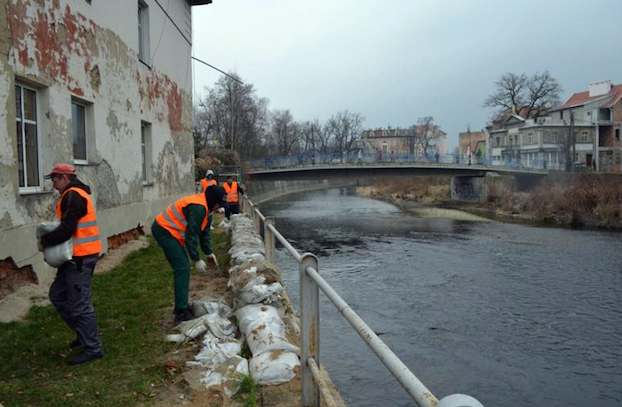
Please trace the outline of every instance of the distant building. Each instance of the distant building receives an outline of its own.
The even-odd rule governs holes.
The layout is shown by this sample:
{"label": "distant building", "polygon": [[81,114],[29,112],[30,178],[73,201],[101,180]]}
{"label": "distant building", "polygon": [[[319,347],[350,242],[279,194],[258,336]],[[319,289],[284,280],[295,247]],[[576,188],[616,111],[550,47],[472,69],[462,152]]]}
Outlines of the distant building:
{"label": "distant building", "polygon": [[[416,135],[415,129],[394,129],[390,128],[384,129],[367,130],[362,132],[362,138],[371,149],[377,154],[387,157],[400,155],[401,156],[407,155],[432,156],[436,154],[446,154],[446,133],[436,127],[435,133],[429,132],[427,136],[428,143],[421,139],[423,133],[421,126],[417,126],[418,131]],[[425,152],[423,146],[427,144],[427,148]]]}
{"label": "distant building", "polygon": [[487,141],[487,150],[493,165],[513,165],[531,167],[564,169],[569,158],[573,165],[603,171],[621,172],[622,147],[620,141],[620,131],[622,127],[622,85],[613,86],[609,80],[590,84],[588,91],[573,94],[566,102],[551,109],[537,118],[527,118],[523,114],[527,109],[522,109],[519,113],[509,112],[496,118],[486,127]]}
{"label": "distant building", "polygon": [[79,178],[91,186],[104,250],[129,236],[139,233],[163,207],[176,198],[194,190],[194,146],[192,134],[192,68],[191,64],[192,6],[211,3],[211,0],[173,0],[166,2],[166,13],[155,0],[62,0],[46,1],[0,0],[0,69],[1,127],[6,130],[0,134],[0,298],[5,292],[2,281],[11,281],[11,273],[27,275],[26,280],[49,284],[54,275],[37,251],[34,228],[38,222],[50,220],[59,195],[53,191],[51,182],[42,178],[57,162],[66,162],[75,165]]}
{"label": "distant building", "polygon": [[474,155],[477,150],[478,143],[481,141],[486,141],[486,136],[485,132],[481,131],[474,131],[472,132],[463,132],[459,133],[459,154],[464,155],[469,155],[472,151]]}
{"label": "distant building", "polygon": [[575,126],[584,125],[579,131],[574,131],[579,143],[585,142],[586,134],[593,142],[593,149],[584,153],[588,158],[585,165],[590,166],[590,160],[595,160],[595,166],[597,170],[606,171],[622,172],[621,162],[622,158],[622,147],[620,137],[622,126],[622,84],[613,86],[610,80],[591,83],[588,90],[573,94],[565,103],[552,109],[548,115],[552,122],[568,124],[573,120]]}

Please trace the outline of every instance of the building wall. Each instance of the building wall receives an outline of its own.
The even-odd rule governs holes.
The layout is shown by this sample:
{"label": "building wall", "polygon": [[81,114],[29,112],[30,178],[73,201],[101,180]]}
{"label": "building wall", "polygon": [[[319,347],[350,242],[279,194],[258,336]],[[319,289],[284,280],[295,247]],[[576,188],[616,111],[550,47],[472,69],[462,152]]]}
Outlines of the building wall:
{"label": "building wall", "polygon": [[[459,148],[460,154],[467,154],[471,151],[475,152],[480,141],[486,141],[486,136],[484,132],[473,132],[469,133],[467,132],[463,132],[459,134]],[[470,144],[470,150],[469,147],[469,142]]]}
{"label": "building wall", "polygon": [[[4,79],[0,83],[0,124],[4,130],[0,136],[0,260],[11,257],[18,266],[33,265],[41,283],[49,282],[53,273],[37,253],[33,229],[38,222],[50,219],[59,195],[51,189],[51,182],[41,178],[58,162],[73,162],[72,125],[72,99],[87,105],[88,160],[83,164],[75,163],[79,179],[91,186],[98,213],[98,221],[105,251],[107,237],[149,224],[157,212],[176,197],[193,191],[193,167],[191,46],[176,29],[153,0],[144,0],[149,13],[149,66],[138,60],[138,1],[126,0],[94,1],[90,4],[83,0],[0,0],[0,53],[0,70]],[[39,186],[27,191],[19,187],[15,83],[23,84],[37,91],[37,128],[39,159]],[[190,8],[185,0],[171,0],[167,12],[190,40]],[[142,168],[141,122],[147,123],[151,136],[151,147],[147,155],[151,177],[144,183]]]}

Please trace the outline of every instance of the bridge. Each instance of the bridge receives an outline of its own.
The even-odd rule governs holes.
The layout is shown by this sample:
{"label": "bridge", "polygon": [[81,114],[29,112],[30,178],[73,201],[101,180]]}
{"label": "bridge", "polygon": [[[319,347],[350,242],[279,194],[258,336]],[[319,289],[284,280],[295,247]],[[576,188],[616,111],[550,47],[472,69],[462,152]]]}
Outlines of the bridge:
{"label": "bridge", "polygon": [[487,190],[490,185],[500,179],[511,183],[512,187],[518,190],[526,190],[536,185],[548,175],[548,170],[540,168],[520,168],[515,166],[509,167],[462,163],[397,161],[393,162],[378,161],[374,162],[335,162],[320,164],[304,162],[300,164],[296,162],[270,159],[265,161],[273,166],[257,165],[257,161],[247,163],[247,172],[252,182],[301,182],[317,180],[326,180],[330,182],[341,181],[342,184],[361,184],[370,183],[380,178],[432,176],[452,176],[451,189],[453,199],[463,201],[485,201],[487,197]]}

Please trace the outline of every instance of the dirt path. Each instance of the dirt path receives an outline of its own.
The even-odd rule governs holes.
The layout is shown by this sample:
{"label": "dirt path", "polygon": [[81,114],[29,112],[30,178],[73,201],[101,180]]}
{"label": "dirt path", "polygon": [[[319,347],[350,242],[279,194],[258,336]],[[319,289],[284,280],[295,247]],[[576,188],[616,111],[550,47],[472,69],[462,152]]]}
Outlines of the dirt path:
{"label": "dirt path", "polygon": [[[0,300],[0,322],[9,322],[23,319],[27,314],[31,306],[35,305],[46,306],[51,304],[48,298],[49,285],[30,285],[21,287],[15,292]],[[100,258],[95,269],[95,274],[100,274],[108,272],[122,263],[126,256],[130,253],[148,246],[148,240],[143,236],[138,239],[127,243],[115,250],[110,251]]]}

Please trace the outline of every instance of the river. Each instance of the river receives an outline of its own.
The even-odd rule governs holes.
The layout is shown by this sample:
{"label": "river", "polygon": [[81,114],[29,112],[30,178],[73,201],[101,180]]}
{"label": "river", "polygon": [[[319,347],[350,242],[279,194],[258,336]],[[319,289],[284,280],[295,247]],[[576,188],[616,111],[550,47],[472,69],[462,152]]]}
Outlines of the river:
{"label": "river", "polygon": [[[622,235],[614,232],[546,228],[486,221],[467,221],[442,218],[423,218],[403,212],[391,204],[357,196],[354,189],[344,188],[293,194],[261,204],[263,214],[276,217],[276,227],[302,253],[308,251],[318,255],[321,274],[426,386],[439,398],[456,393],[470,394],[488,407],[619,407],[622,402]],[[321,358],[348,405],[360,407],[411,406],[415,404],[371,351],[326,298],[321,296]],[[283,248],[277,248],[277,262],[294,303],[298,301],[298,265]]]}

